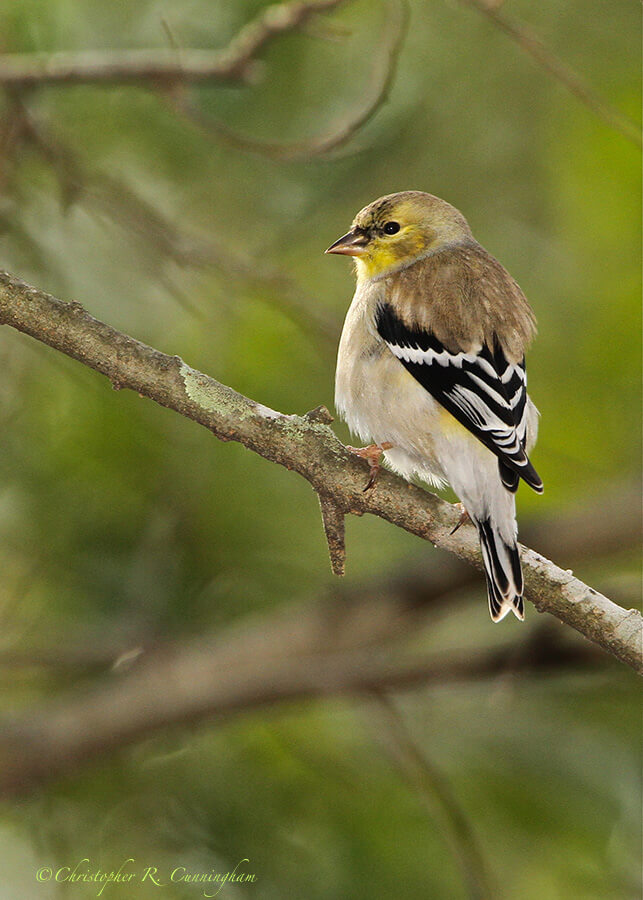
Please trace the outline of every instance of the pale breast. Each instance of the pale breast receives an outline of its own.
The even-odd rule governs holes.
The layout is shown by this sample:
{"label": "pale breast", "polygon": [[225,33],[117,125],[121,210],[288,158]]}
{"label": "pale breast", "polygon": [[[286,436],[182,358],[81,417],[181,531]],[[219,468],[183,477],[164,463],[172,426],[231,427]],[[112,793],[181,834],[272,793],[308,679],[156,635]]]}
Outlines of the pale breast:
{"label": "pale breast", "polygon": [[440,478],[441,468],[435,459],[432,436],[438,417],[443,411],[431,396],[394,356],[376,331],[374,318],[382,289],[380,285],[371,283],[358,288],[346,318],[340,342],[336,378],[335,403],[338,411],[350,428],[362,441],[380,443],[387,441],[393,444],[395,449],[386,455],[392,466],[409,478],[415,471],[426,477],[429,470]]}

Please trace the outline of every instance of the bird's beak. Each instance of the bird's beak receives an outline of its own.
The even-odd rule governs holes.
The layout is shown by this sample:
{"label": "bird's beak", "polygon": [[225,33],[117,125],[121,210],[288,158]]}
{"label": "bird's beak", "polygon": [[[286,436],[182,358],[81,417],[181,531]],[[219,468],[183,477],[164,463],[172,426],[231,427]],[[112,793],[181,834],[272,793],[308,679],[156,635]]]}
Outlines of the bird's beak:
{"label": "bird's beak", "polygon": [[364,232],[353,230],[342,236],[325,251],[325,253],[355,256],[361,256],[365,254],[369,238]]}

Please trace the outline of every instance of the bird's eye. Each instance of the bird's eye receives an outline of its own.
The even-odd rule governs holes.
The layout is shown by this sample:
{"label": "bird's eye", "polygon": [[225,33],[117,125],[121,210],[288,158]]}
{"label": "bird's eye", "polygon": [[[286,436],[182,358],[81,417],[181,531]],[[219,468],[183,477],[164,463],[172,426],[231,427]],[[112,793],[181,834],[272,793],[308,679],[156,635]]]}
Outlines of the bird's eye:
{"label": "bird's eye", "polygon": [[384,232],[388,235],[392,235],[397,233],[400,229],[400,224],[394,221],[390,221],[385,224],[383,228]]}

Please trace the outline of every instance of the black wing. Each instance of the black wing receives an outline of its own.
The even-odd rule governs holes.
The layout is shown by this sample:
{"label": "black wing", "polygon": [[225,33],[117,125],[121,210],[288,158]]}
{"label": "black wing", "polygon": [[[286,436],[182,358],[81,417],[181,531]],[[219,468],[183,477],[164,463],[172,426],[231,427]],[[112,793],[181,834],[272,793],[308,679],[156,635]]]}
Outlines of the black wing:
{"label": "black wing", "polygon": [[465,427],[499,458],[500,477],[510,491],[516,491],[520,477],[539,494],[543,489],[543,483],[525,453],[527,407],[526,373],[524,364],[509,364],[498,344],[492,349],[485,345],[476,353],[450,353],[434,335],[419,328],[408,328],[396,315],[389,305],[383,303],[378,309],[376,320],[377,330],[391,351],[426,390]]}

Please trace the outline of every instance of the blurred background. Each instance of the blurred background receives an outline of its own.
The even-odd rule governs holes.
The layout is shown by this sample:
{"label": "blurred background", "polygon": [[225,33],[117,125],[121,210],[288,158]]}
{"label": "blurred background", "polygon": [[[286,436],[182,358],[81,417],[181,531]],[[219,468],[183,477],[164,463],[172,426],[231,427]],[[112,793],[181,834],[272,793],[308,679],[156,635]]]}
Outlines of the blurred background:
{"label": "blurred background", "polygon": [[[0,335],[0,670],[2,715],[22,715],[121,677],[136,655],[258,628],[322,612],[353,622],[358,642],[396,664],[410,656],[438,660],[438,673],[401,691],[264,705],[227,718],[161,729],[3,803],[0,821],[0,898],[96,897],[96,884],[37,883],[39,866],[72,866],[85,857],[102,870],[148,866],[224,872],[245,858],[257,882],[224,886],[219,897],[378,900],[391,897],[623,900],[640,897],[641,793],[640,689],[635,675],[527,603],[527,623],[489,621],[482,576],[403,531],[371,516],[347,521],[347,576],[340,584],[330,572],[316,496],[302,479],[129,392],[116,393],[100,375],[7,328]],[[364,204],[389,191],[420,188],[442,196],[464,212],[476,236],[517,278],[537,314],[540,334],[528,358],[530,391],[543,416],[533,459],[547,486],[543,497],[519,491],[519,520],[523,539],[626,608],[640,603],[640,153],[626,120],[640,107],[640,11],[633,2],[497,3],[410,0],[406,33],[402,6],[353,0],[269,42],[249,84],[38,84],[20,91],[0,88],[0,266],[63,299],[79,301],[95,316],[277,410],[298,414],[332,401],[336,344],[354,285],[349,263],[322,255]],[[1,53],[159,49],[222,48],[267,5],[259,0],[20,0],[0,0]],[[202,885],[106,887],[104,897],[203,897]],[[439,661],[489,658],[490,672],[440,676]],[[591,89],[581,98],[546,69],[570,67]],[[371,608],[386,624],[372,626]]]}

